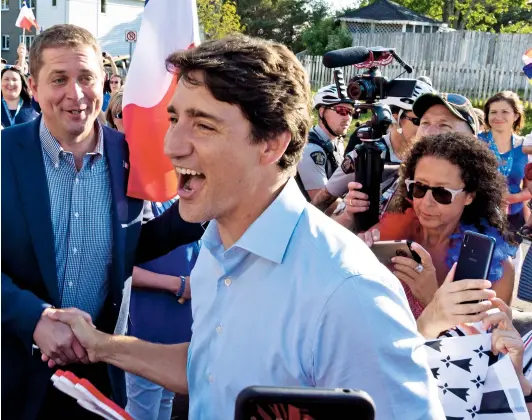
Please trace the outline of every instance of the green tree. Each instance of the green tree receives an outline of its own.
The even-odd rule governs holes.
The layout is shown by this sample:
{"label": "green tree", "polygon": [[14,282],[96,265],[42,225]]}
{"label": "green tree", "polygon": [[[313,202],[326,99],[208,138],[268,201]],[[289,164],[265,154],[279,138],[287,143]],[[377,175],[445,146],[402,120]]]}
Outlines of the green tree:
{"label": "green tree", "polygon": [[325,0],[238,0],[237,7],[237,12],[241,17],[241,21],[245,28],[244,32],[249,35],[274,40],[283,43],[297,53],[304,48],[301,40],[301,35],[304,29],[309,26],[322,19],[326,16],[328,9]]}
{"label": "green tree", "polygon": [[[491,32],[512,32],[531,33],[532,27],[531,0],[393,0],[397,3],[424,15],[440,20],[457,30],[475,30]],[[370,4],[375,0],[365,0],[361,3],[361,7]]]}
{"label": "green tree", "polygon": [[349,47],[352,45],[352,37],[348,29],[343,26],[338,24],[333,18],[326,18],[315,23],[311,26],[302,31],[301,37],[302,43],[306,50],[312,55],[322,55],[326,52],[337,49]]}
{"label": "green tree", "polygon": [[198,19],[205,35],[206,39],[218,39],[230,34],[238,32],[242,32],[243,28],[241,24],[241,19],[237,12],[236,2],[229,0],[197,0]]}

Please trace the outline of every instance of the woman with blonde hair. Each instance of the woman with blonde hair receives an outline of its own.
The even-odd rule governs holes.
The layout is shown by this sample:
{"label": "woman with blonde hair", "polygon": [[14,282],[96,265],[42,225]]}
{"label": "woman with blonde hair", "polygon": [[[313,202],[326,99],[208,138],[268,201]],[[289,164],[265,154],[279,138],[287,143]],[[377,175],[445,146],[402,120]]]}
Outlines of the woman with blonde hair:
{"label": "woman with blonde hair", "polygon": [[121,132],[124,132],[123,119],[122,108],[123,92],[124,91],[120,90],[111,97],[107,110],[105,114],[105,119],[108,125],[108,126]]}

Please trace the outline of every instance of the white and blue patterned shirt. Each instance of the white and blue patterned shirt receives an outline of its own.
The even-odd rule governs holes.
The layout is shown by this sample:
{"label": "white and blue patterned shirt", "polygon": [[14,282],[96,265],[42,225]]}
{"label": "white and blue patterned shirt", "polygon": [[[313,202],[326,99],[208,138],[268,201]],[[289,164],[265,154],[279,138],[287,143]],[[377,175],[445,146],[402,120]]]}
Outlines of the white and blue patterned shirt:
{"label": "white and blue patterned shirt", "polygon": [[57,279],[62,308],[75,307],[89,313],[94,320],[99,315],[108,293],[109,285],[109,276],[112,259],[112,248],[111,183],[108,165],[104,157],[103,130],[97,121],[98,141],[94,152],[88,153],[84,156],[82,168],[78,171],[75,165],[73,154],[64,150],[48,129],[42,119],[40,125],[40,138],[49,193],[56,259]]}

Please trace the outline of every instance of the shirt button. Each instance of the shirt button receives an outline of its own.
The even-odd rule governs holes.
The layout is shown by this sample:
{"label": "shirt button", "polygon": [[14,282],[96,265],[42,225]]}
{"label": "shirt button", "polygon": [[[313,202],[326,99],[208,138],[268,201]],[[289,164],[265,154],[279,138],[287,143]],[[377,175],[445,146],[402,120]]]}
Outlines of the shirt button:
{"label": "shirt button", "polygon": [[220,325],[216,327],[216,331],[218,335],[219,333],[219,336],[222,332],[222,326]]}
{"label": "shirt button", "polygon": [[232,281],[230,278],[226,278],[224,281],[224,283],[227,287],[231,285]]}
{"label": "shirt button", "polygon": [[77,248],[75,247],[74,246],[73,251],[74,254],[77,253]]}
{"label": "shirt button", "polygon": [[54,166],[55,168],[59,168],[59,163],[55,163]]}
{"label": "shirt button", "polygon": [[214,378],[213,375],[209,374],[208,376],[208,380],[211,384],[212,383],[214,382]]}
{"label": "shirt button", "polygon": [[71,281],[68,283],[69,287],[72,287],[73,286],[73,282]]}
{"label": "shirt button", "polygon": [[78,184],[79,183],[79,179],[77,176],[75,179],[75,183]]}
{"label": "shirt button", "polygon": [[79,217],[79,213],[77,211],[75,214],[74,212],[74,215],[77,219]]}

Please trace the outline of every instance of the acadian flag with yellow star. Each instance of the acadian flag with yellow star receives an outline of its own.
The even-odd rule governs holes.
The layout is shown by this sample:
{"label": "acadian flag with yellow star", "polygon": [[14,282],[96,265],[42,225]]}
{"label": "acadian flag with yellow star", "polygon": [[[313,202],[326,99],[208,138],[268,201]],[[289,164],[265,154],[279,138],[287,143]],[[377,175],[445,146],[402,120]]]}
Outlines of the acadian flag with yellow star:
{"label": "acadian flag with yellow star", "polygon": [[522,58],[525,65],[523,69],[523,70],[529,81],[532,85],[532,48],[531,48],[524,54]]}

